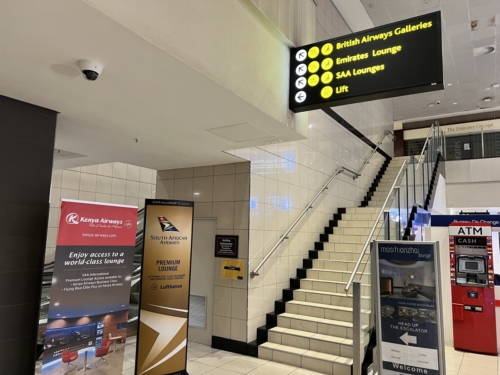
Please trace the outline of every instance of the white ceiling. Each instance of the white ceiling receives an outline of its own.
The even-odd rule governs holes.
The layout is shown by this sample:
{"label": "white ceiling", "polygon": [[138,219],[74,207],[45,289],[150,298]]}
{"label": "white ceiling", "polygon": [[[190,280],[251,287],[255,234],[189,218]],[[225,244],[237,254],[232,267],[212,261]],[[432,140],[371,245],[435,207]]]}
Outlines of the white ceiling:
{"label": "white ceiling", "polygon": [[[81,1],[53,0],[49,1],[3,0],[1,4],[0,21],[0,94],[51,109],[59,112],[55,148],[88,156],[80,158],[69,158],[56,161],[56,169],[107,162],[118,161],[155,169],[165,169],[235,162],[237,158],[222,151],[257,145],[279,139],[286,141],[302,138],[299,134],[261,111],[230,91]],[[77,60],[86,58],[96,59],[104,64],[104,71],[96,82],[84,81],[77,69]],[[207,131],[208,129],[248,123],[245,129],[249,141],[238,142],[220,137],[221,131]],[[227,134],[230,139],[232,129],[228,128]],[[251,125],[258,128],[253,135]]]}
{"label": "white ceiling", "polygon": [[[394,120],[404,120],[472,110],[480,108],[494,108],[500,106],[500,89],[495,89],[490,86],[495,83],[500,83],[500,58],[497,41],[497,35],[500,29],[500,0],[361,0],[373,23],[377,26],[440,10],[442,14],[443,28],[443,54],[445,89],[441,91],[408,96],[394,99]],[[473,57],[473,48],[494,45],[497,50],[493,53],[477,57]],[[479,21],[477,30],[471,32],[471,23],[474,19]],[[491,97],[490,103],[482,100],[487,97]],[[428,107],[432,102],[434,107]]]}

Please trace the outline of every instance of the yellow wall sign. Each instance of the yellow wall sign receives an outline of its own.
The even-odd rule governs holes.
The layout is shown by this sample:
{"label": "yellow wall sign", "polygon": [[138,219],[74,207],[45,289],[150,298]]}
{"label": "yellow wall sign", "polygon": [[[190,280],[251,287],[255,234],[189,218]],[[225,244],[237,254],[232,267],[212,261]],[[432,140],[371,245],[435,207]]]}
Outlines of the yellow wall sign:
{"label": "yellow wall sign", "polygon": [[221,274],[222,278],[237,280],[243,280],[244,270],[244,261],[242,260],[222,259],[222,269]]}

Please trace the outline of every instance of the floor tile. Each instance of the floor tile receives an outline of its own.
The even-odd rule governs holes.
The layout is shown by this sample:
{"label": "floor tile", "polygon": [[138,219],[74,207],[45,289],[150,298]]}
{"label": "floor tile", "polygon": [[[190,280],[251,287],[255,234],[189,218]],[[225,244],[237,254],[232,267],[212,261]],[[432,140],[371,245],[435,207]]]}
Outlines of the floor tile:
{"label": "floor tile", "polygon": [[497,375],[497,370],[495,369],[479,368],[476,366],[467,366],[461,365],[460,369],[458,373],[460,375]]}
{"label": "floor tile", "polygon": [[209,353],[206,351],[202,351],[198,350],[195,348],[188,348],[187,356],[188,360],[194,360],[208,355]]}
{"label": "floor tile", "polygon": [[258,368],[247,374],[250,375],[288,375],[292,373],[294,371],[298,369],[291,366],[282,365],[287,367],[282,367],[272,366],[270,365],[275,362],[269,362],[269,363]]}
{"label": "floor tile", "polygon": [[205,375],[240,375],[240,373],[235,372],[227,370],[221,369],[222,368],[217,368],[213,370],[206,373]]}
{"label": "floor tile", "polygon": [[252,371],[261,366],[263,365],[255,362],[247,361],[245,356],[244,358],[239,358],[232,361],[220,367],[222,369],[232,371],[241,374],[247,374]]}
{"label": "floor tile", "polygon": [[236,357],[229,356],[225,356],[215,353],[211,353],[204,357],[194,360],[194,362],[202,363],[211,366],[215,367],[219,367],[234,360],[235,358]]}
{"label": "floor tile", "polygon": [[209,371],[210,371],[216,368],[215,367],[200,363],[192,361],[187,363],[187,370],[190,375],[200,375],[204,374]]}

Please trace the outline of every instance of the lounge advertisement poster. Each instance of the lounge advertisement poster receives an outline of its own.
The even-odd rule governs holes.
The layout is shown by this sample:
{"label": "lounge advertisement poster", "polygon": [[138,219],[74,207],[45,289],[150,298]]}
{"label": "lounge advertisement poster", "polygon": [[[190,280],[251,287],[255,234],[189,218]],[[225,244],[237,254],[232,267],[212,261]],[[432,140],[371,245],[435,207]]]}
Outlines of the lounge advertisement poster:
{"label": "lounge advertisement poster", "polygon": [[90,374],[113,375],[121,375],[124,355],[123,346],[126,338],[137,221],[137,207],[64,200],[61,205],[60,220],[54,264],[50,303],[48,314],[42,370],[42,375],[53,375],[74,370],[86,371]]}
{"label": "lounge advertisement poster", "polygon": [[136,375],[186,375],[189,301],[191,262],[191,255],[194,203],[190,201],[147,199],[145,205],[144,246],[142,270],[138,336],[137,340]]}
{"label": "lounge advertisement poster", "polygon": [[439,375],[445,375],[443,356],[441,351],[442,335],[439,270],[436,243],[416,242],[376,241],[375,245],[376,261],[376,282],[377,320],[378,330],[381,334],[377,337],[380,350],[380,374],[385,375],[416,374]]}

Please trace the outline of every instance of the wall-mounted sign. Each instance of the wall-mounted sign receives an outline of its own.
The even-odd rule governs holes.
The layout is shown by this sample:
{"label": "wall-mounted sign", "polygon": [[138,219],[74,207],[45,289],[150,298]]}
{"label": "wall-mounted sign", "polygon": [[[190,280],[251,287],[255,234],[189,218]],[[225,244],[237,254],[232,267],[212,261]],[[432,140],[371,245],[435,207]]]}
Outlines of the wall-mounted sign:
{"label": "wall-mounted sign", "polygon": [[471,224],[480,223],[485,223],[490,225],[494,228],[500,228],[500,215],[431,215],[431,227],[447,227],[454,223],[473,223]]}
{"label": "wall-mounted sign", "polygon": [[443,89],[443,78],[441,20],[441,12],[437,12],[348,35],[292,49],[290,59],[290,75],[289,106],[292,111],[299,112],[335,106]]}
{"label": "wall-mounted sign", "polygon": [[144,225],[144,251],[143,255],[138,333],[137,337],[136,374],[147,375],[185,375],[187,362],[187,346],[192,238],[194,202],[184,201],[153,199],[146,199]]}
{"label": "wall-mounted sign", "polygon": [[443,351],[443,342],[440,283],[440,270],[437,243],[422,242],[375,241],[376,260],[374,264],[376,281],[375,298],[377,309],[377,336],[379,352],[379,369],[381,375],[412,374],[442,375],[446,374]]}
{"label": "wall-mounted sign", "polygon": [[244,260],[239,260],[225,259],[222,260],[222,264],[221,277],[224,278],[236,280],[243,280],[244,270]]}
{"label": "wall-mounted sign", "polygon": [[215,248],[215,257],[232,258],[238,258],[238,244],[239,236],[235,235],[216,235]]}

